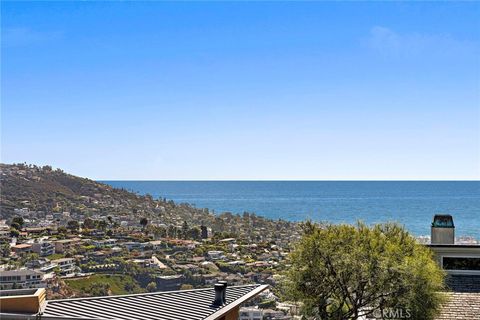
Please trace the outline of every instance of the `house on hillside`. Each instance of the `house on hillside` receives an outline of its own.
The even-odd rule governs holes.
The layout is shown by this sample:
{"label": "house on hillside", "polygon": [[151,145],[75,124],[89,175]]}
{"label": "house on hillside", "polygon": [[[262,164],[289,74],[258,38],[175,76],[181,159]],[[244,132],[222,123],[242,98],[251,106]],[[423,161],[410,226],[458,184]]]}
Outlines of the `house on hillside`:
{"label": "house on hillside", "polygon": [[36,271],[26,269],[28,270],[18,270],[2,271],[0,274],[0,289],[4,290],[8,289],[33,288],[38,288],[45,287],[46,284],[43,280],[43,273]]}
{"label": "house on hillside", "polygon": [[51,255],[55,253],[55,246],[50,242],[46,241],[42,241],[40,242],[36,242],[32,244],[32,251],[36,253],[40,256],[43,257]]}
{"label": "house on hillside", "polygon": [[60,259],[52,260],[52,264],[56,264],[60,270],[60,274],[63,276],[71,274],[75,272],[76,268],[75,260],[72,258],[62,258]]}
{"label": "house on hillside", "polygon": [[55,252],[58,253],[62,254],[80,245],[82,239],[78,238],[73,238],[71,239],[65,239],[54,241],[53,243],[55,247]]}
{"label": "house on hillside", "polygon": [[31,253],[32,251],[32,246],[33,245],[24,243],[22,244],[18,244],[11,247],[11,251],[18,255],[22,255],[24,254]]}

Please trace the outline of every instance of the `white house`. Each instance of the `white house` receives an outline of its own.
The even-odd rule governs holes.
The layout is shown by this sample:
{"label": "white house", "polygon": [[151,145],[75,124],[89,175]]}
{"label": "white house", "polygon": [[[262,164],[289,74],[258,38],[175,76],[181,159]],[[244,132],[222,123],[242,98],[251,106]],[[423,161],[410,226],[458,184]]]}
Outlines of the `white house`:
{"label": "white house", "polygon": [[263,318],[263,311],[260,309],[249,307],[242,307],[244,308],[240,308],[239,315],[239,320],[262,320]]}
{"label": "white house", "polygon": [[224,253],[223,251],[208,251],[207,255],[210,260],[220,260],[225,258]]}
{"label": "white house", "polygon": [[75,271],[76,266],[73,258],[64,258],[60,259],[52,260],[52,263],[57,265],[59,267],[61,276],[62,275],[66,275],[74,273]]}
{"label": "white house", "polygon": [[18,289],[31,288],[40,288],[45,287],[46,283],[43,280],[43,273],[32,270],[25,269],[27,270],[18,270],[2,271],[0,274],[0,289],[10,289],[14,288]]}

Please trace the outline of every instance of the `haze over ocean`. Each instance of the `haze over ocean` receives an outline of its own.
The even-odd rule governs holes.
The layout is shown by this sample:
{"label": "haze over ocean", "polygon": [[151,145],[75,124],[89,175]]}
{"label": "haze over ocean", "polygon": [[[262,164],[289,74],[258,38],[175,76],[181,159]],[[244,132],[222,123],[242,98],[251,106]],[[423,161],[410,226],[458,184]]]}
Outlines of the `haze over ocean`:
{"label": "haze over ocean", "polygon": [[321,221],[354,223],[358,219],[369,224],[390,221],[396,221],[405,225],[410,232],[417,236],[430,234],[430,224],[435,213],[453,214],[457,236],[472,236],[480,240],[480,181],[101,181],[118,188],[122,188],[142,194],[151,194],[154,198],[163,197],[182,203],[189,203],[201,208],[208,208],[218,213],[228,211],[234,213],[252,212],[269,218],[296,221],[307,219]]}

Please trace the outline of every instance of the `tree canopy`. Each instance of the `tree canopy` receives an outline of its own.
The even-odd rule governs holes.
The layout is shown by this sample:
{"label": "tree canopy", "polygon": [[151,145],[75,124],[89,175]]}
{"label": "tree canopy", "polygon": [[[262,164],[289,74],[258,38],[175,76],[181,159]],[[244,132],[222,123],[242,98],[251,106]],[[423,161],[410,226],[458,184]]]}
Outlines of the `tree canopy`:
{"label": "tree canopy", "polygon": [[157,290],[157,286],[155,282],[151,281],[153,282],[148,283],[147,287],[146,288],[148,292],[155,292]]}
{"label": "tree canopy", "polygon": [[148,219],[144,217],[143,216],[140,220],[140,224],[141,224],[144,229],[148,223]]}
{"label": "tree canopy", "polygon": [[67,228],[73,232],[73,231],[77,231],[78,230],[80,226],[78,221],[76,220],[69,220],[67,224]]}
{"label": "tree canopy", "polygon": [[438,292],[444,287],[444,273],[434,261],[431,251],[426,247],[421,245],[402,227],[396,224],[383,224],[369,227],[362,223],[355,225],[320,225],[308,222],[303,225],[303,235],[291,255],[291,267],[287,274],[285,285],[285,293],[290,298],[303,303],[303,312],[306,316],[324,320],[329,319],[357,319],[364,315],[370,315],[378,319],[405,318],[429,320],[433,318],[443,298]]}
{"label": "tree canopy", "polygon": [[17,216],[12,219],[12,224],[16,223],[16,224],[20,227],[16,229],[18,229],[22,228],[24,224],[24,219],[21,217]]}

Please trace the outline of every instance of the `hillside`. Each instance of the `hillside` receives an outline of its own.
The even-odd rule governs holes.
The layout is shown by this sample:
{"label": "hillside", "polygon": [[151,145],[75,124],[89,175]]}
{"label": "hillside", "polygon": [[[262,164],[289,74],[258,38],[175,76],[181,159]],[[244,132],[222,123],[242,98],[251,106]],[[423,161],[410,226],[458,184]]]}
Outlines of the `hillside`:
{"label": "hillside", "polygon": [[251,239],[262,235],[277,238],[284,234],[290,234],[298,228],[297,224],[281,220],[277,221],[264,218],[251,213],[236,214],[226,213],[215,215],[207,209],[196,208],[188,204],[179,204],[167,199],[154,199],[149,195],[139,195],[123,189],[117,189],[102,183],[68,174],[59,169],[54,170],[49,166],[40,166],[21,164],[0,164],[1,173],[1,187],[0,216],[4,219],[11,219],[15,214],[14,210],[23,208],[44,213],[57,212],[66,212],[77,213],[87,216],[100,216],[105,218],[109,216],[134,216],[140,218],[144,217],[151,221],[155,221],[167,225],[180,226],[185,222],[191,225],[206,225],[210,227],[216,232],[223,232],[241,235]]}
{"label": "hillside", "polygon": [[115,199],[133,200],[139,197],[131,193],[118,189],[114,189],[107,185],[96,182],[88,179],[82,178],[67,174],[60,170],[54,170],[49,166],[40,167],[34,166],[27,166],[22,164],[14,165],[10,165],[0,164],[2,180],[2,205],[1,209],[2,214],[8,214],[13,212],[13,208],[29,207],[47,211],[52,209],[58,203],[66,205],[72,204],[79,201],[84,197],[97,198],[100,196]]}

